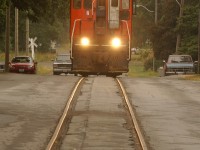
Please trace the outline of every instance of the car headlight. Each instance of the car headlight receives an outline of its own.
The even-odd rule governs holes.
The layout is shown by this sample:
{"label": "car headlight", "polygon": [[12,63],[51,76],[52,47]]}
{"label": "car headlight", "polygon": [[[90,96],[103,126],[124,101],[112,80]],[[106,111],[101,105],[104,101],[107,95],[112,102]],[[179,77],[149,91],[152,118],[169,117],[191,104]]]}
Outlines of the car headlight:
{"label": "car headlight", "polygon": [[15,66],[14,66],[10,64],[9,67],[11,69],[15,69]]}
{"label": "car headlight", "polygon": [[81,44],[84,46],[88,46],[90,42],[88,38],[85,37],[81,39]]}
{"label": "car headlight", "polygon": [[121,40],[119,38],[116,38],[112,39],[112,46],[117,48],[118,47],[121,45]]}
{"label": "car headlight", "polygon": [[28,66],[28,70],[29,69],[33,68],[33,65]]}

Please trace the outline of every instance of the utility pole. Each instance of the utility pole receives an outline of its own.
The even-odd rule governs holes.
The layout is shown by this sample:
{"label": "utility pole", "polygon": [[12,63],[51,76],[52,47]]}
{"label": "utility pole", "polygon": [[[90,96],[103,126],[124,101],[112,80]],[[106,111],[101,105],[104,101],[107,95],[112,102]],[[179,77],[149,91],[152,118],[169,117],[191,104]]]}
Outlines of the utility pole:
{"label": "utility pole", "polygon": [[199,75],[200,73],[200,0],[199,1],[199,10],[198,23],[198,64],[197,65],[198,69],[197,70]]}
{"label": "utility pole", "polygon": [[155,25],[157,25],[158,19],[158,0],[155,0]]}
{"label": "utility pole", "polygon": [[15,8],[15,56],[18,56],[19,52],[18,41],[18,10],[19,9]]}
{"label": "utility pole", "polygon": [[9,56],[10,42],[10,1],[9,1],[6,7],[6,36],[5,51],[5,72],[8,72],[9,70]]}
{"label": "utility pole", "polygon": [[29,55],[29,19],[27,15],[26,20],[26,55]]}
{"label": "utility pole", "polygon": [[[179,18],[179,20],[183,15],[183,12],[184,0],[181,0],[181,3],[177,0],[176,1],[178,4],[180,8]],[[176,49],[176,54],[178,54],[178,52],[180,45],[181,39],[181,35],[179,32],[177,35]],[[178,22],[178,26],[180,26],[180,22],[181,24],[180,20]]]}
{"label": "utility pole", "polygon": [[[157,27],[158,21],[158,0],[155,0],[155,24]],[[154,51],[153,54],[153,71],[155,71],[155,60]]]}

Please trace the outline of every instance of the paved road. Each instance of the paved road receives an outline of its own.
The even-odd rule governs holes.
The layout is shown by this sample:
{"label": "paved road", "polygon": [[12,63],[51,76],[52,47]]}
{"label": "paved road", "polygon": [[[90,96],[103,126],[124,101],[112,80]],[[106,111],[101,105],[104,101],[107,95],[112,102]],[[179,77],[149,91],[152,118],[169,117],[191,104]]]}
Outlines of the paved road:
{"label": "paved road", "polygon": [[20,74],[0,74],[0,150],[41,150],[45,149],[45,144],[46,144],[51,132],[54,130],[56,123],[60,116],[71,90],[78,78],[71,76],[44,76]]}
{"label": "paved road", "polygon": [[[5,74],[0,73],[0,150],[43,150],[48,137],[53,129],[64,106],[71,90],[78,78],[73,76],[45,76],[16,74]],[[136,107],[136,111],[149,144],[153,150],[200,150],[200,82],[186,81],[177,79],[176,77],[150,78],[131,78],[123,77],[122,80],[126,87],[129,96]]]}
{"label": "paved road", "polygon": [[131,97],[132,101],[136,108],[136,111],[145,134],[148,141],[152,149],[157,150],[200,150],[200,82],[188,81],[178,79],[177,77],[169,76],[170,77],[154,78],[124,78],[123,80],[125,84],[128,91],[129,97]]}

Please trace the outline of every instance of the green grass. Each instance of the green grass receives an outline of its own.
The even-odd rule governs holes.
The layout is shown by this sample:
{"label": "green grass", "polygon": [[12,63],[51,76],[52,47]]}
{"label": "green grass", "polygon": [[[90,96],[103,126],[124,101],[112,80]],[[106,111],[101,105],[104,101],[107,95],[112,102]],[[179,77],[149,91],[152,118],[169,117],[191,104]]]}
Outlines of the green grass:
{"label": "green grass", "polygon": [[145,78],[149,77],[153,77],[158,76],[158,73],[151,70],[147,71],[144,70],[144,67],[143,62],[140,57],[139,55],[134,55],[133,54],[132,59],[129,64],[129,71],[128,76],[131,77],[145,77]]}
{"label": "green grass", "polygon": [[45,66],[38,64],[37,69],[37,74],[42,75],[48,75],[52,74],[52,65],[51,67],[49,66]]}

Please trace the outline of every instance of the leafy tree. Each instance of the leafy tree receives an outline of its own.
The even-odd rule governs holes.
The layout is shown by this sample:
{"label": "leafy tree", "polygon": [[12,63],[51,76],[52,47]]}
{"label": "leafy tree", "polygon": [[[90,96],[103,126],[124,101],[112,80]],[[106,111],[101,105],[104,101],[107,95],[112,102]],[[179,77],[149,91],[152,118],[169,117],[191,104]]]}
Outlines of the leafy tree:
{"label": "leafy tree", "polygon": [[6,14],[5,10],[6,6],[6,2],[2,0],[0,2],[0,41],[3,41],[1,42],[0,43],[0,50],[1,52],[4,46],[4,39],[5,31],[4,33],[5,29],[5,18]]}
{"label": "leafy tree", "polygon": [[[134,41],[134,45],[142,47],[147,39],[148,37],[151,40],[155,57],[158,59],[166,59],[169,54],[175,53],[176,45],[176,41],[177,33],[181,33],[181,44],[179,50],[180,54],[191,54],[195,60],[197,58],[198,36],[197,37],[198,31],[198,18],[199,0],[185,1],[184,9],[182,18],[179,18],[179,6],[175,0],[158,0],[158,23],[156,26],[154,23],[150,13],[149,13],[144,10],[140,10],[138,7],[138,14],[133,20],[133,30],[135,30],[133,36]],[[139,0],[138,3],[144,5],[150,9],[154,11],[155,0]],[[179,26],[178,21],[181,21]]]}
{"label": "leafy tree", "polygon": [[163,1],[161,4],[162,11],[161,9],[160,12],[161,15],[158,21],[158,25],[153,27],[152,30],[149,31],[151,36],[151,39],[153,43],[153,48],[155,57],[158,59],[165,59],[167,58],[169,54],[173,54],[175,52],[176,42],[176,32],[175,32],[177,17],[179,13],[179,10],[177,5],[175,1],[173,0],[169,0],[167,1]]}
{"label": "leafy tree", "polygon": [[[68,41],[66,39],[68,34],[69,24],[68,25],[69,19],[69,1],[63,0],[55,0],[57,1],[49,0],[28,0],[30,1],[24,0],[10,0],[12,4],[11,13],[11,49],[14,42],[14,7],[17,7],[19,10],[19,46],[20,50],[25,50],[25,22],[26,16],[28,16],[30,20],[30,37],[38,37],[38,41],[43,45],[38,49],[48,50],[50,42],[50,40],[55,40],[59,42],[60,43],[66,41],[64,42]],[[0,34],[0,50],[4,48],[5,43],[3,41],[5,33],[5,16],[6,4],[6,0],[2,0],[0,3],[0,24],[1,28],[0,29],[1,33]]]}
{"label": "leafy tree", "polygon": [[178,50],[182,53],[188,54],[192,55],[195,60],[197,60],[198,55],[198,9],[199,11],[198,3],[195,4],[197,5],[187,5],[184,10],[184,15],[181,19],[180,17],[182,23],[179,28],[179,29],[182,34],[182,38],[181,45],[182,43],[180,50]]}

